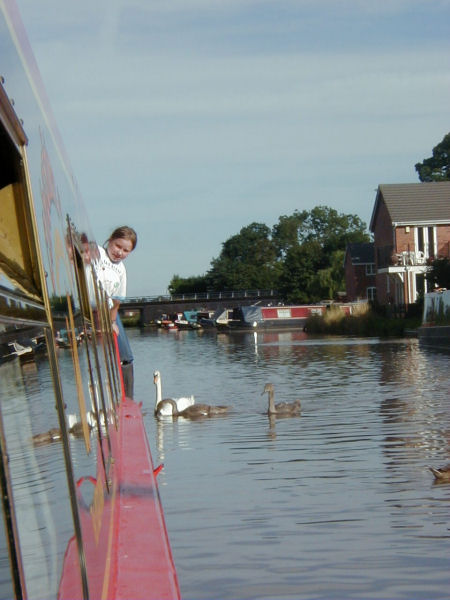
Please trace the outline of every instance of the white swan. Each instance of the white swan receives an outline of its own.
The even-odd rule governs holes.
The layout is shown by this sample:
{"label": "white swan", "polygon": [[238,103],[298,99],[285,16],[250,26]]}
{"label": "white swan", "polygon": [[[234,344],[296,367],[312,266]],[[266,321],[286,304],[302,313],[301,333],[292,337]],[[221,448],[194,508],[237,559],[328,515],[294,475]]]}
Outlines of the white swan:
{"label": "white swan", "polygon": [[[78,425],[81,425],[81,420],[77,414],[67,414],[67,425],[69,431]],[[89,428],[97,428],[97,422],[94,411],[87,411],[86,416],[86,420]],[[104,418],[102,423],[104,425]]]}
{"label": "white swan", "polygon": [[[82,436],[84,432],[83,424],[81,420],[77,414],[67,414],[66,416],[67,428],[69,433],[75,436]],[[97,430],[97,420],[95,412],[91,410],[86,412],[86,420],[89,431]],[[103,410],[100,410],[100,421],[101,429],[102,433],[106,433],[107,426]]]}
{"label": "white swan", "polygon": [[156,395],[155,410],[154,408],[155,415],[164,416],[173,416],[194,405],[195,401],[194,396],[184,397],[169,399],[162,399],[161,379],[161,375],[159,371],[154,371],[154,383],[156,387]]}
{"label": "white swan", "polygon": [[275,405],[274,398],[274,387],[272,383],[266,383],[264,390],[261,395],[268,392],[268,408],[267,415],[293,416],[301,414],[301,405],[300,400],[297,400],[292,403],[282,402]]}

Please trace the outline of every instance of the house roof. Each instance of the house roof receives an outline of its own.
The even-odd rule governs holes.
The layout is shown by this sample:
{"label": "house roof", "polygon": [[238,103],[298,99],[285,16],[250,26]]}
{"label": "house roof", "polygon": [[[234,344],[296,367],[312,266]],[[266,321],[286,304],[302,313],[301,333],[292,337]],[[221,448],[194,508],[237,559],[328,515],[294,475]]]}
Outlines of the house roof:
{"label": "house roof", "polygon": [[360,243],[351,243],[347,244],[346,252],[350,254],[352,264],[355,265],[370,264],[375,262],[374,247],[374,242],[362,242]]}
{"label": "house roof", "polygon": [[379,185],[369,229],[373,230],[380,201],[384,201],[392,222],[398,225],[407,225],[420,224],[425,225],[450,223],[450,181],[436,182],[401,184],[383,184]]}

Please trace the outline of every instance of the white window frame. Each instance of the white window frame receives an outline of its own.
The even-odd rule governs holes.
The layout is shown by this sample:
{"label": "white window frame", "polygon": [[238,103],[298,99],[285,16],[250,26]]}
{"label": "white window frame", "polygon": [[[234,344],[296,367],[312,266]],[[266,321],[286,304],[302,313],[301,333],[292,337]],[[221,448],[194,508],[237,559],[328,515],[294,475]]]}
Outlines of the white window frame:
{"label": "white window frame", "polygon": [[[428,257],[437,255],[437,226],[423,226],[418,226],[414,228],[414,237],[415,249],[416,253],[423,252],[425,259],[430,258]],[[430,253],[430,243],[429,245],[430,229],[432,232],[432,250]],[[422,230],[422,234],[423,248],[421,249],[419,244],[420,238],[420,230]]]}
{"label": "white window frame", "polygon": [[376,286],[370,286],[366,288],[366,296],[368,300],[375,300],[376,298],[376,293],[377,289]]}

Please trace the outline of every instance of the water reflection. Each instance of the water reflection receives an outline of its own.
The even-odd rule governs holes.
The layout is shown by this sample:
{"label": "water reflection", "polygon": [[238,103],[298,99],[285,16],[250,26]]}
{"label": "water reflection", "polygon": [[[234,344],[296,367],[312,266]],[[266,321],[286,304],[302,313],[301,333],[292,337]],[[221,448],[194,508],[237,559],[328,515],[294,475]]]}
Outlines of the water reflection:
{"label": "water reflection", "polygon": [[[421,350],[415,340],[382,341],[375,339],[309,338],[303,332],[268,334],[198,335],[194,332],[166,335],[155,332],[137,333],[132,339],[136,358],[137,388],[147,406],[145,419],[155,458],[166,466],[158,478],[183,598],[257,598],[444,598],[447,592],[448,516],[449,485],[435,486],[428,465],[440,466],[448,462],[450,414],[448,356]],[[158,367],[164,374],[166,393],[186,385],[199,401],[232,404],[235,411],[226,418],[201,422],[155,422],[145,374]],[[267,398],[260,396],[266,382],[271,380],[287,401],[302,400],[302,415],[298,418],[274,419],[267,416]]]}
{"label": "water reflection", "polygon": [[[13,475],[14,496],[18,514],[22,515],[18,523],[21,542],[21,549],[24,556],[35,555],[34,548],[42,548],[39,559],[32,562],[24,561],[26,577],[34,594],[44,594],[56,589],[59,578],[57,565],[53,559],[57,552],[57,536],[51,511],[55,501],[52,484],[46,475],[49,470],[48,465],[55,460],[53,454],[43,450],[36,454],[32,445],[32,437],[36,421],[41,417],[42,409],[38,383],[40,379],[50,382],[48,371],[44,365],[43,374],[38,364],[36,370],[24,369],[18,360],[1,366],[2,399],[2,414],[7,440],[10,470]],[[38,502],[31,500],[31,489],[35,498],[39,498]],[[64,474],[62,463],[60,473]],[[27,484],[21,486],[22,481]]]}
{"label": "water reflection", "polygon": [[[183,598],[207,599],[332,598],[438,599],[448,596],[448,507],[450,484],[436,485],[428,466],[445,466],[450,456],[450,413],[448,355],[420,348],[414,340],[383,341],[372,339],[309,338],[302,333],[224,335],[131,330],[130,335],[135,357],[136,399],[141,400],[155,466],[165,463],[158,480]],[[201,402],[232,405],[234,411],[225,417],[196,421],[182,419],[157,421],[153,415],[155,392],[151,375],[157,368],[164,376],[164,396],[189,391]],[[286,402],[301,398],[302,414],[298,418],[274,419],[267,416],[267,396],[260,396],[266,382],[271,380]],[[24,376],[28,407],[33,413],[25,438],[42,428],[37,403],[29,399],[48,373],[39,366]],[[36,450],[39,473],[45,473],[46,463],[58,461],[56,444]],[[80,472],[86,471],[83,461],[82,440],[72,439],[73,453]],[[36,480],[46,494],[53,494],[55,482]],[[28,468],[24,477],[34,477]]]}

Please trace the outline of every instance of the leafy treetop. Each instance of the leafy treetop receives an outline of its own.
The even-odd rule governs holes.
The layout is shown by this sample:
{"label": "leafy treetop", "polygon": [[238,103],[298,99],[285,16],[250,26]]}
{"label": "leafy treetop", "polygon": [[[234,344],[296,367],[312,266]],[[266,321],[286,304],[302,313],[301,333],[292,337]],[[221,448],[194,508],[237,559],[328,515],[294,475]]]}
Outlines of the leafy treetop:
{"label": "leafy treetop", "polygon": [[443,139],[443,140],[433,148],[432,157],[424,159],[422,163],[417,163],[415,167],[421,182],[442,181],[446,181],[450,180],[450,133],[446,134]]}
{"label": "leafy treetop", "polygon": [[169,286],[171,293],[193,291],[220,291],[238,289],[278,289],[288,301],[316,301],[322,298],[333,298],[338,291],[344,290],[344,257],[347,243],[370,241],[365,224],[355,215],[342,214],[329,207],[320,206],[308,211],[296,211],[291,215],[282,215],[272,229],[261,223],[252,223],[224,242],[219,256],[211,261],[211,266],[206,275],[184,279],[174,275]]}

